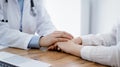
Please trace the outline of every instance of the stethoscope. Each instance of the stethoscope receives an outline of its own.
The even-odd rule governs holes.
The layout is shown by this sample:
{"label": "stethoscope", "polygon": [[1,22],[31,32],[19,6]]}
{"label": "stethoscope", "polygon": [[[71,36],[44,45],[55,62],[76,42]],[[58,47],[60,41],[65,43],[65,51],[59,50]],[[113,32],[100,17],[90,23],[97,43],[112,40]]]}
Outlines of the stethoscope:
{"label": "stethoscope", "polygon": [[[0,20],[2,22],[6,22],[7,24],[8,21],[7,16],[7,12],[8,0],[5,0],[4,9],[4,19]],[[31,9],[30,14],[35,17],[37,14],[37,13],[33,0],[30,1],[31,4],[30,5],[31,8],[30,11]]]}

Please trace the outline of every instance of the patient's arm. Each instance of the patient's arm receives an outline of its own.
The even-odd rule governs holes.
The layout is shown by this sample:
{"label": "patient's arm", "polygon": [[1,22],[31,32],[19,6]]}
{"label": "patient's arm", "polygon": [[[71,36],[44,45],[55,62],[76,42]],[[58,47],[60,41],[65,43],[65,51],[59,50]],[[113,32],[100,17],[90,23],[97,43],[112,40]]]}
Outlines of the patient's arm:
{"label": "patient's arm", "polygon": [[120,44],[118,44],[115,46],[105,47],[107,46],[87,46],[77,45],[73,42],[71,41],[67,41],[69,42],[60,42],[56,43],[61,50],[67,53],[77,56],[90,61],[96,62],[102,64],[113,66],[118,67],[120,67],[120,49],[119,51]]}

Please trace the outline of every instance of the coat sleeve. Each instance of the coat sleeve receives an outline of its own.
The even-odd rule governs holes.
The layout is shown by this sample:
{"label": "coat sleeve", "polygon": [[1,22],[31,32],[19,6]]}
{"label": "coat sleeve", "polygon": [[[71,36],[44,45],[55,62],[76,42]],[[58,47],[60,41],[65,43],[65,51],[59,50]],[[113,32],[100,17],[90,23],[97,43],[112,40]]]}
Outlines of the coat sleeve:
{"label": "coat sleeve", "polygon": [[35,0],[36,2],[37,14],[38,12],[37,19],[37,32],[40,36],[44,36],[49,34],[56,30],[55,26],[52,24],[50,17],[47,12],[45,8],[43,0]]}
{"label": "coat sleeve", "polygon": [[89,46],[87,45],[91,46],[89,45],[94,46],[99,46],[97,45],[107,46],[116,45],[116,25],[111,32],[103,34],[91,35],[93,34],[83,36],[82,39],[82,45]]}
{"label": "coat sleeve", "polygon": [[[12,29],[9,27],[8,23],[2,22],[0,21],[0,45],[3,45],[11,47],[19,48],[23,49],[27,49],[29,41],[30,41],[33,35],[32,35],[25,33],[19,32],[18,30]],[[3,2],[1,2],[5,0],[0,0],[0,20],[2,20],[3,18]]]}
{"label": "coat sleeve", "polygon": [[81,49],[81,57],[84,59],[95,62],[102,64],[103,64],[115,67],[120,67],[120,43],[115,46],[109,46],[111,47],[103,46],[86,46]]}

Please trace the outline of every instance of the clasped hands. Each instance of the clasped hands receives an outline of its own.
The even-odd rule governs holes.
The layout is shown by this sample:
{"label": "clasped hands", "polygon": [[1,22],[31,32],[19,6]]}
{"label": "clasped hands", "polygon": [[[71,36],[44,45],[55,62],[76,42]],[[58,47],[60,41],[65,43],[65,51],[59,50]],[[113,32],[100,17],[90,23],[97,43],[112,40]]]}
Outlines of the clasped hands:
{"label": "clasped hands", "polygon": [[78,56],[79,56],[79,52],[80,54],[79,50],[80,50],[82,46],[79,44],[82,44],[82,41],[80,37],[74,39],[72,35],[66,32],[60,31],[56,31],[46,36],[41,38],[39,42],[40,46],[48,47],[48,50],[54,50],[61,51],[72,54]]}

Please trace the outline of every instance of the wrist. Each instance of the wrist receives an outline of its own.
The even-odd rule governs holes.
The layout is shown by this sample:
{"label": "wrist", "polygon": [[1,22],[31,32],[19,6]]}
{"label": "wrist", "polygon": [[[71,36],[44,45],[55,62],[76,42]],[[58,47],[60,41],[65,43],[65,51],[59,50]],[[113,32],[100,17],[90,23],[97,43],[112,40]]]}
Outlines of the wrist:
{"label": "wrist", "polygon": [[45,45],[41,42],[43,42],[43,37],[45,36],[41,36],[39,39],[39,45],[43,47]]}
{"label": "wrist", "polygon": [[79,57],[81,56],[80,52],[83,46],[79,45],[74,45],[72,51],[71,49],[71,54],[72,54]]}

